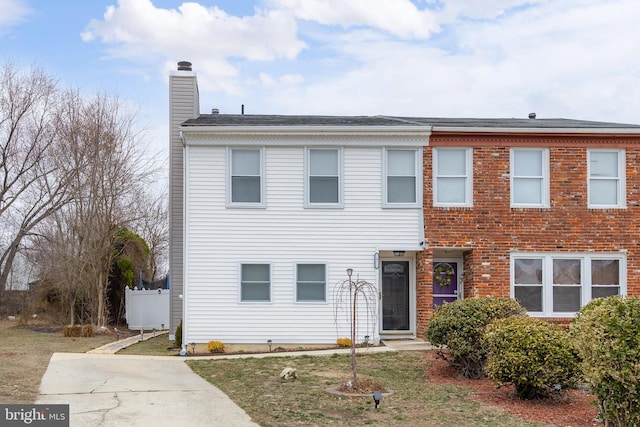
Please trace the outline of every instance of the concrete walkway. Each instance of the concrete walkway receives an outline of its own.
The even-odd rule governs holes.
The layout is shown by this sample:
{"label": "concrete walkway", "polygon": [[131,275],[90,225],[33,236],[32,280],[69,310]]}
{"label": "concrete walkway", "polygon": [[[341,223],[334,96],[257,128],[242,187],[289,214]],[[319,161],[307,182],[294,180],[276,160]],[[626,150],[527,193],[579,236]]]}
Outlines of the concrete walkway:
{"label": "concrete walkway", "polygon": [[70,404],[70,425],[80,427],[126,427],[201,426],[257,426],[246,413],[218,389],[194,373],[184,362],[185,358],[141,356],[67,353],[54,353],[41,382],[38,404]]}
{"label": "concrete walkway", "polygon": [[[184,362],[190,360],[217,358],[282,357],[306,355],[325,356],[335,354],[348,354],[351,349],[335,349],[327,350],[189,357],[116,355],[117,351],[145,339],[152,338],[153,334],[144,334],[113,342],[84,354],[72,353],[54,353],[41,382],[38,404],[70,404],[70,425],[80,427],[125,427],[150,426],[157,427],[181,425],[192,426],[231,426],[236,427],[257,426],[244,411],[222,392],[193,372]],[[433,348],[430,344],[421,340],[384,340],[384,346],[358,349],[358,353],[367,353],[426,350]]]}

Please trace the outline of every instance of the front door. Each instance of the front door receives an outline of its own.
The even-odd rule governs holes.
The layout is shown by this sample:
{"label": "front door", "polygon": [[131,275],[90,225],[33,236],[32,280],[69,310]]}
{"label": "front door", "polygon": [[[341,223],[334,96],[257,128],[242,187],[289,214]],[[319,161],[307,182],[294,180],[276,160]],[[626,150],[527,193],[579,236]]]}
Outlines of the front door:
{"label": "front door", "polygon": [[382,261],[382,331],[410,331],[410,262],[405,260],[392,261]]}
{"label": "front door", "polygon": [[434,261],[433,276],[433,307],[435,308],[446,302],[452,302],[459,299],[458,284],[458,261]]}

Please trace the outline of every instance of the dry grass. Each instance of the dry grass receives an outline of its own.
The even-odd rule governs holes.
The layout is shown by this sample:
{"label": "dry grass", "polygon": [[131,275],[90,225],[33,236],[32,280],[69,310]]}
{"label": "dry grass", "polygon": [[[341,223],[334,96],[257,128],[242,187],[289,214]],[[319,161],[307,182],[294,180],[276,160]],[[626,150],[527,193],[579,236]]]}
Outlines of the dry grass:
{"label": "dry grass", "polygon": [[[379,425],[390,426],[490,426],[494,427],[533,426],[540,425],[510,416],[499,408],[474,401],[470,395],[470,389],[442,384],[431,384],[425,376],[429,362],[426,354],[421,352],[359,354],[357,361],[359,378],[372,379],[394,391],[392,396],[384,398],[379,408],[375,409],[373,399],[368,397],[345,397],[326,394],[325,389],[335,388],[350,378],[350,360],[348,355],[327,357],[265,358],[196,360],[186,361],[194,371],[219,388],[229,396],[263,427]],[[279,374],[286,365],[297,369],[297,380],[287,381],[279,379]]]}
{"label": "dry grass", "polygon": [[77,338],[63,337],[62,328],[51,328],[36,324],[24,326],[17,326],[15,322],[0,320],[0,403],[26,404],[35,402],[38,396],[40,381],[47,367],[51,355],[55,352],[84,352],[115,340],[110,336],[99,336],[88,338]]}

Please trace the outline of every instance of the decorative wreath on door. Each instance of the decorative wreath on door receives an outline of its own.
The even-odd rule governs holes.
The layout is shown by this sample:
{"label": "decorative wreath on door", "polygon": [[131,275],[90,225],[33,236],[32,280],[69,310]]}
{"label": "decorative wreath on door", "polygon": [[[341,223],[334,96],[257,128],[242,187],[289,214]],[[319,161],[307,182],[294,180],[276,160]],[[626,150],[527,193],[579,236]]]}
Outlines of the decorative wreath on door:
{"label": "decorative wreath on door", "polygon": [[441,287],[444,288],[448,287],[452,284],[453,278],[455,274],[453,269],[451,265],[447,263],[439,263],[435,268],[433,273],[435,282]]}

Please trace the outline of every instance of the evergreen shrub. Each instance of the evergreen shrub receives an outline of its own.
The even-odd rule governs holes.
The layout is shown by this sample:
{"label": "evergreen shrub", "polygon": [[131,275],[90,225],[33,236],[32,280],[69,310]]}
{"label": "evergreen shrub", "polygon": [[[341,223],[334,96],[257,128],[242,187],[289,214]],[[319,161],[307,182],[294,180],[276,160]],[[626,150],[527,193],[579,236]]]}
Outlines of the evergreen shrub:
{"label": "evergreen shrub", "polygon": [[494,320],[514,316],[524,316],[527,310],[514,300],[489,297],[487,298],[472,298],[460,300],[437,307],[434,312],[425,332],[425,337],[431,344],[439,346],[438,354],[458,369],[459,373],[466,378],[479,378],[483,376],[483,369],[486,358],[486,346],[482,340],[485,327]]}
{"label": "evergreen shrub", "polygon": [[492,322],[485,330],[483,339],[487,348],[487,361],[485,367],[485,374],[499,385],[514,384],[519,399],[532,399],[560,394],[568,388],[574,387],[579,375],[579,360],[572,346],[568,331],[543,320],[526,317],[510,317]]}
{"label": "evergreen shrub", "polygon": [[570,326],[570,332],[575,347],[582,360],[581,365],[585,381],[590,385],[592,393],[598,398],[600,417],[606,426],[640,426],[640,298],[612,296],[593,300],[580,311]]}

